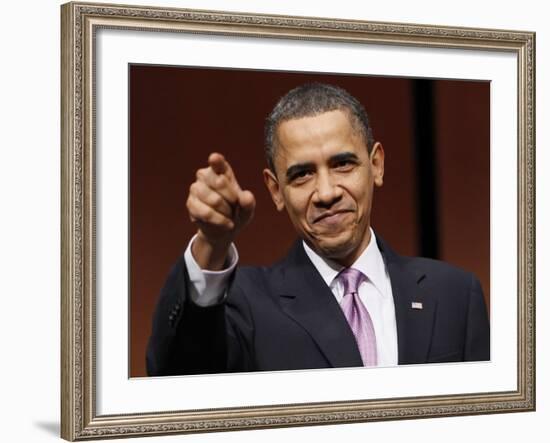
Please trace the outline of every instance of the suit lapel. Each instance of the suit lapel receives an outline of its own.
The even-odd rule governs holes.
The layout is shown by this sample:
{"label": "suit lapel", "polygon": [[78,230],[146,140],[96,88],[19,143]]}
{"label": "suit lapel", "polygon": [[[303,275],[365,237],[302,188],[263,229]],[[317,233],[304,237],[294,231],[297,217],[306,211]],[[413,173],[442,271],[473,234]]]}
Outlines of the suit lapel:
{"label": "suit lapel", "polygon": [[395,308],[398,340],[398,358],[399,364],[425,363],[429,352],[436,309],[436,297],[430,293],[426,284],[429,277],[423,270],[410,263],[414,263],[407,258],[396,255],[378,235],[378,244],[386,262],[386,266],[390,277]]}
{"label": "suit lapel", "polygon": [[343,367],[362,366],[362,361],[352,332],[342,311],[329,287],[325,283],[307,256],[300,241],[297,241],[282,267],[282,278],[277,283],[278,293],[283,311],[306,330],[333,367]]}

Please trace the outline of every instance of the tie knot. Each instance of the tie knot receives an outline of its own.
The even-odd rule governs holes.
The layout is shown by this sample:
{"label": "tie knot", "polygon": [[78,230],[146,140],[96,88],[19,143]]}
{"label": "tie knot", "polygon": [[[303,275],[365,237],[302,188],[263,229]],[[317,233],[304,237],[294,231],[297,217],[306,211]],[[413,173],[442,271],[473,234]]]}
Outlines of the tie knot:
{"label": "tie knot", "polygon": [[342,283],[344,287],[344,294],[354,293],[358,293],[358,288],[361,283],[366,277],[362,272],[356,269],[352,268],[347,268],[339,273],[338,277]]}

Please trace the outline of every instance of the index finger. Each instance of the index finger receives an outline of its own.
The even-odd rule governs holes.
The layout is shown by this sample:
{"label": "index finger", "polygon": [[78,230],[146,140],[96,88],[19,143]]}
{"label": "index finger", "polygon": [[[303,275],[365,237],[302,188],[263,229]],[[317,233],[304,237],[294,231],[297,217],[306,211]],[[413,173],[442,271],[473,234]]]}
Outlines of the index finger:
{"label": "index finger", "polygon": [[229,163],[225,159],[223,155],[218,153],[211,153],[208,159],[208,164],[216,174],[221,175],[226,175],[230,178],[234,177],[232,169]]}

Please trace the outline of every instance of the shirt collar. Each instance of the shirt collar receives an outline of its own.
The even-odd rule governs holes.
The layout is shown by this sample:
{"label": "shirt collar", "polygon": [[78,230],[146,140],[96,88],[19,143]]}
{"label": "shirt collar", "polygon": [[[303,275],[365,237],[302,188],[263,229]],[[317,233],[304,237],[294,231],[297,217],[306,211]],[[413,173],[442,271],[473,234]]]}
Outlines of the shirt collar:
{"label": "shirt collar", "polygon": [[[385,294],[384,287],[386,272],[384,261],[376,241],[376,237],[371,227],[370,229],[371,236],[370,241],[367,247],[354,263],[351,267],[360,271],[371,281],[381,294]],[[344,267],[333,261],[320,256],[303,241],[305,251],[312,263],[328,286],[331,287],[337,275]]]}

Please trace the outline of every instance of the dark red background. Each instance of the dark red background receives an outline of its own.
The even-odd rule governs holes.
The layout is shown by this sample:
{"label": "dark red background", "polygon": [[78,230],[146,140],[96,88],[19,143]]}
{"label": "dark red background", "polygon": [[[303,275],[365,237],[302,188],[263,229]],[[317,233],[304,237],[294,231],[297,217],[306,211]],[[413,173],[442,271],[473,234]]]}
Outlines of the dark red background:
{"label": "dark red background", "polygon": [[[204,167],[209,153],[215,151],[223,153],[232,165],[242,187],[253,192],[257,201],[255,219],[238,237],[237,245],[242,264],[268,264],[283,256],[296,236],[286,215],[277,213],[262,180],[261,170],[265,167],[263,148],[264,120],[279,97],[295,86],[312,80],[336,84],[347,90],[364,104],[371,120],[375,139],[384,145],[386,156],[384,186],[375,191],[372,226],[401,255],[418,255],[417,201],[418,196],[414,146],[413,79],[319,74],[131,65],[130,72],[130,376],[145,376],[145,349],[155,303],[169,269],[184,250],[195,229],[188,219],[185,206],[188,189],[198,168]],[[434,80],[436,168],[440,258],[476,273],[480,279],[488,302],[489,297],[490,214],[489,210],[490,84],[486,82]]]}

